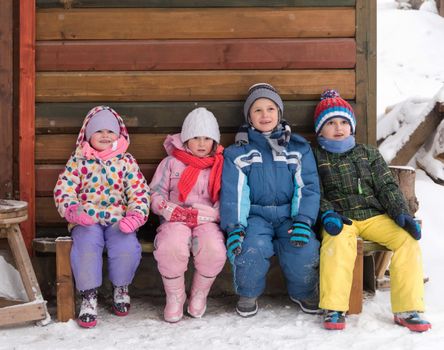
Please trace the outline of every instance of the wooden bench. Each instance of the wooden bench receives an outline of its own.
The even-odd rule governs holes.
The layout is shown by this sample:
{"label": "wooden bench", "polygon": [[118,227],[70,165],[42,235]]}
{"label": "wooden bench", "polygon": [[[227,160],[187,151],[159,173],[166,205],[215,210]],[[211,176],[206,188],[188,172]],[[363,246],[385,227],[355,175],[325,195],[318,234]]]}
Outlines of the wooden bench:
{"label": "wooden bench", "polygon": [[[70,255],[73,240],[69,237],[58,237],[57,239],[51,238],[38,238],[33,241],[33,249],[42,253],[51,253],[56,254],[56,279],[57,301],[57,318],[61,323],[75,318],[75,293],[74,282],[71,268]],[[357,314],[361,312],[362,308],[362,297],[364,285],[364,256],[373,254],[378,251],[387,251],[387,249],[373,242],[358,239],[357,256],[355,264],[352,291],[350,298],[350,305],[349,314]],[[142,253],[153,253],[153,243],[141,241]]]}

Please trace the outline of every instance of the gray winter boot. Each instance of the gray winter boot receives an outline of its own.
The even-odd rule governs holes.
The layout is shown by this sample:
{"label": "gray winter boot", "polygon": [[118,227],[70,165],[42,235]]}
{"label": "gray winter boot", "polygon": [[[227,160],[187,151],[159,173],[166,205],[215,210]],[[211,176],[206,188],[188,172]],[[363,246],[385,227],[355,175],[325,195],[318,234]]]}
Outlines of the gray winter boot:
{"label": "gray winter boot", "polygon": [[245,317],[249,317],[254,316],[258,312],[258,308],[257,297],[250,297],[240,296],[236,306],[236,311],[240,316]]}

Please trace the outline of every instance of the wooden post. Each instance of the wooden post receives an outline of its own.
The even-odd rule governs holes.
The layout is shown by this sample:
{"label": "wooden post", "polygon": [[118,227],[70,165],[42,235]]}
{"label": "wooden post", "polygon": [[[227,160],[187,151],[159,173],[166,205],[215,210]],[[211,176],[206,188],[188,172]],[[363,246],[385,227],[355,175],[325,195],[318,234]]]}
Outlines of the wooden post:
{"label": "wooden post", "polygon": [[376,48],[376,1],[372,0],[356,0],[356,98],[355,114],[361,116],[359,127],[357,130],[357,138],[359,142],[372,144],[376,145]]}
{"label": "wooden post", "polygon": [[56,239],[56,275],[57,297],[57,318],[61,323],[75,318],[75,294],[70,259],[70,254],[72,245],[72,241],[70,237],[60,237]]}
{"label": "wooden post", "polygon": [[444,17],[444,0],[437,0],[438,10],[440,16]]}
{"label": "wooden post", "polygon": [[35,0],[20,0],[19,9],[19,98],[18,104],[19,116],[19,183],[20,199],[28,203],[28,213],[29,217],[27,221],[21,224],[22,232],[25,243],[29,253],[32,253],[32,241],[35,236],[35,161],[34,152],[35,154],[35,29],[36,25],[35,20]]}
{"label": "wooden post", "polygon": [[0,165],[0,198],[12,199],[13,195],[13,102],[13,0],[4,0],[0,2],[0,97]]}
{"label": "wooden post", "polygon": [[353,281],[350,296],[349,303],[349,307],[348,314],[357,314],[361,313],[362,309],[363,289],[363,240],[359,238],[357,240],[357,254],[353,274]]}

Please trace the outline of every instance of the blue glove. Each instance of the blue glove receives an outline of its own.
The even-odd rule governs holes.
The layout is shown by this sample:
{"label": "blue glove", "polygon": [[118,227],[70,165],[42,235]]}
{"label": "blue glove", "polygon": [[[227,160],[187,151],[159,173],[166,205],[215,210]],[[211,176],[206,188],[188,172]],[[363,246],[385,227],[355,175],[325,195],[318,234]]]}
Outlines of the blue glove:
{"label": "blue glove", "polygon": [[399,214],[395,219],[395,221],[398,225],[406,230],[414,239],[419,240],[421,237],[421,229],[420,225],[416,222],[412,216],[408,214]]}
{"label": "blue glove", "polygon": [[245,232],[243,228],[237,228],[227,233],[229,234],[228,235],[226,244],[227,250],[227,256],[231,263],[233,263],[235,256],[239,255],[241,252],[241,246],[245,236]]}
{"label": "blue glove", "polygon": [[322,223],[324,228],[327,233],[334,236],[339,234],[342,230],[343,228],[343,224],[350,225],[352,224],[352,221],[348,218],[332,210],[327,210],[327,211],[323,213],[321,217]]}
{"label": "blue glove", "polygon": [[294,222],[292,226],[288,232],[290,233],[290,242],[293,246],[298,247],[302,247],[308,243],[311,236],[313,232],[312,231],[310,227],[310,226],[305,223],[301,222]]}

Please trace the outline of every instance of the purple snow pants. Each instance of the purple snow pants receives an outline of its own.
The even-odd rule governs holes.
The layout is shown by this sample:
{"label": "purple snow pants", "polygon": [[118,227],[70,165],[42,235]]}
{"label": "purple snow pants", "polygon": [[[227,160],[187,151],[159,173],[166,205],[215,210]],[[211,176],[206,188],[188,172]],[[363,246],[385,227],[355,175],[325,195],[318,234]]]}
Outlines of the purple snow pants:
{"label": "purple snow pants", "polygon": [[71,263],[75,281],[76,287],[79,291],[91,289],[101,286],[102,280],[103,251],[106,247],[108,259],[108,267],[109,277],[113,285],[118,286],[127,285],[131,283],[141,259],[141,247],[135,233],[126,234],[121,232],[117,225],[104,226],[97,224],[90,226],[84,226],[78,225],[74,227],[71,233],[72,234],[73,244],[71,252]]}

